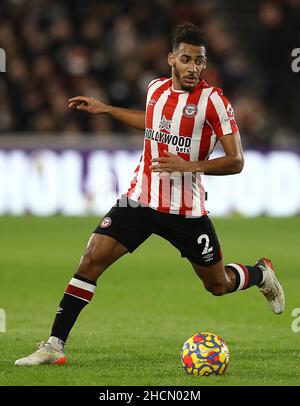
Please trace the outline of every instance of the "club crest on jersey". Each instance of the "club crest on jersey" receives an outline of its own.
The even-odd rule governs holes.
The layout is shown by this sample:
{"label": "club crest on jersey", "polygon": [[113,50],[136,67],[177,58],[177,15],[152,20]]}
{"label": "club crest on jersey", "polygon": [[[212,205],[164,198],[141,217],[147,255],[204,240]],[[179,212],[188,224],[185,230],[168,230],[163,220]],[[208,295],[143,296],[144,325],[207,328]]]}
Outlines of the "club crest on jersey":
{"label": "club crest on jersey", "polygon": [[183,115],[187,118],[193,118],[197,114],[198,110],[197,106],[194,104],[188,104],[184,107],[183,111]]}
{"label": "club crest on jersey", "polygon": [[101,221],[100,226],[101,228],[105,228],[109,227],[112,223],[112,221],[110,217],[106,217]]}
{"label": "club crest on jersey", "polygon": [[172,120],[168,120],[165,116],[164,114],[160,122],[159,126],[159,130],[161,131],[165,131],[169,133],[170,133],[171,129],[171,126]]}

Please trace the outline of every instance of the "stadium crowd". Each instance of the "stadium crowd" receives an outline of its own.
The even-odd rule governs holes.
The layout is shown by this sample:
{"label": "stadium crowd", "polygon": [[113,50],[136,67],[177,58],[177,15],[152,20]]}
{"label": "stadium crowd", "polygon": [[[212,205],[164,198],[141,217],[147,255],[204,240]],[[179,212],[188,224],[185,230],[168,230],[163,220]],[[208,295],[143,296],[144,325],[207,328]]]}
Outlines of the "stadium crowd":
{"label": "stadium crowd", "polygon": [[43,134],[58,133],[70,136],[82,133],[100,136],[109,133],[131,134],[133,130],[113,121],[105,115],[93,116],[84,113],[80,114],[67,110],[67,98],[82,94],[92,96],[114,105],[143,109],[146,85],[152,78],[171,75],[166,59],[173,30],[178,23],[191,21],[202,26],[207,36],[209,63],[205,75],[206,81],[223,89],[235,108],[238,123],[246,146],[300,146],[300,140],[296,131],[300,129],[300,117],[297,110],[300,90],[300,73],[294,73],[291,68],[291,50],[300,46],[300,0],[270,1],[253,1],[250,30],[241,30],[241,26],[235,23],[235,6],[238,1],[206,0],[126,0],[84,0],[1,0],[0,11],[0,47],[5,50],[7,58],[7,72],[0,75],[0,134],[16,133],[25,134],[31,132]]}

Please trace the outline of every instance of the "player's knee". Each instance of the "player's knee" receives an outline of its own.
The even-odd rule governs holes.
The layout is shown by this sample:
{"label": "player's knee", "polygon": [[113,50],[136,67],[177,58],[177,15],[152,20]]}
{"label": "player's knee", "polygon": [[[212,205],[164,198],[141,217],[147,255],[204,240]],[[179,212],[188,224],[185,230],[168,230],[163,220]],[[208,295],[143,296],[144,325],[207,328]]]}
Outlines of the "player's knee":
{"label": "player's knee", "polygon": [[221,296],[225,294],[226,293],[226,289],[224,285],[220,283],[216,283],[214,284],[210,284],[206,286],[206,289],[210,292],[215,296]]}
{"label": "player's knee", "polygon": [[105,268],[101,262],[101,258],[97,255],[95,251],[91,250],[87,250],[85,254],[83,255],[81,259],[76,273],[79,275],[87,277],[91,275],[95,275],[99,276],[105,269]]}
{"label": "player's knee", "polygon": [[93,267],[98,265],[99,267],[99,260],[94,252],[88,250],[85,253],[82,257],[80,263],[83,267],[88,268]]}

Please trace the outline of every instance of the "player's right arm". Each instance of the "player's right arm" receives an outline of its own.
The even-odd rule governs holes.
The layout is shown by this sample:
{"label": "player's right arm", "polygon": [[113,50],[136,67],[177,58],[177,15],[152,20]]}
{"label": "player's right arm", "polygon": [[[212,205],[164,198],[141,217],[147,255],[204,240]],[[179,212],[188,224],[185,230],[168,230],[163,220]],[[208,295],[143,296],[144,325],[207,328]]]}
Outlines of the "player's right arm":
{"label": "player's right arm", "polygon": [[91,97],[85,96],[76,96],[68,100],[68,108],[86,111],[93,114],[107,114],[119,121],[125,124],[141,130],[145,130],[145,112],[143,111],[123,108],[115,107],[106,104],[102,102]]}

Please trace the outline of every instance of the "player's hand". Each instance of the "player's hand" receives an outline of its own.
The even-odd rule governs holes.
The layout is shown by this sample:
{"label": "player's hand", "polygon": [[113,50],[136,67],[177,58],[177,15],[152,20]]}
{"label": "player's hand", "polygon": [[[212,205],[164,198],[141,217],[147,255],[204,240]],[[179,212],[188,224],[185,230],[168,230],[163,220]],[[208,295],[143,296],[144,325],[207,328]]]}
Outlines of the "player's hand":
{"label": "player's hand", "polygon": [[189,172],[190,170],[189,166],[189,162],[177,155],[175,155],[165,150],[164,153],[167,157],[161,157],[152,159],[152,164],[150,168],[152,172],[161,172],[159,173],[165,172],[169,173],[178,172],[182,174],[185,172]]}
{"label": "player's hand", "polygon": [[72,109],[82,110],[94,114],[107,113],[109,109],[109,106],[100,101],[93,98],[94,97],[82,96],[75,96],[77,97],[70,98],[68,101],[68,107]]}

